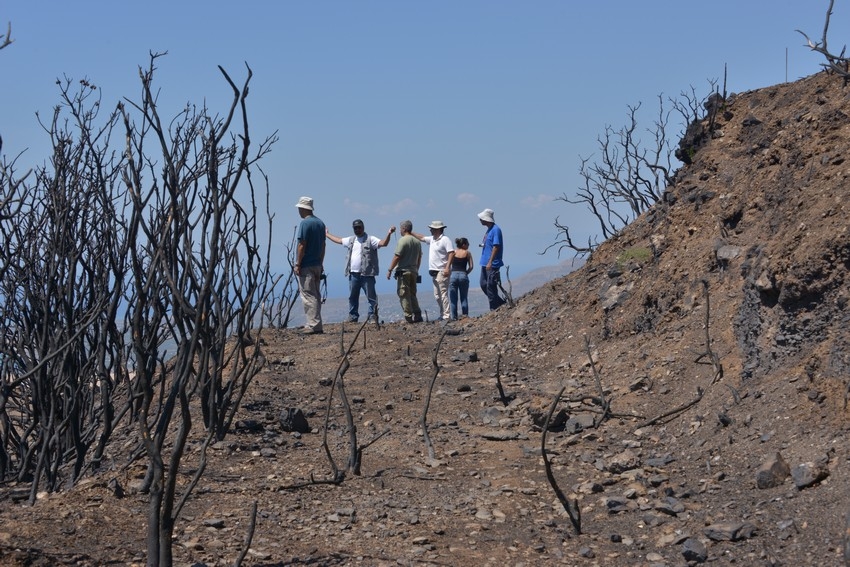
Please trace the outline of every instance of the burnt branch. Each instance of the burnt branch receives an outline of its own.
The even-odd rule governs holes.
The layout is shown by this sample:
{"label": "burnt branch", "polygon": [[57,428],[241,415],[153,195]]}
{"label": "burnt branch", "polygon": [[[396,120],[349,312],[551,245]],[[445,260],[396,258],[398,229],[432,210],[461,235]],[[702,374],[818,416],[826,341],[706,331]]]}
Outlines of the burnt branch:
{"label": "burnt branch", "polygon": [[562,387],[554,398],[546,417],[543,427],[541,438],[541,453],[544,463],[545,472],[549,483],[556,495],[556,496],[569,517],[576,535],[581,535],[581,513],[577,498],[570,501],[560,488],[553,474],[546,447],[546,441],[549,424],[564,391],[566,387]]}
{"label": "burnt branch", "polygon": [[498,286],[500,291],[508,305],[511,308],[515,307],[515,302],[512,295],[512,284],[509,273],[511,267],[507,266],[505,268],[505,273],[508,287],[507,291],[502,285],[501,280],[499,281]]}
{"label": "burnt branch", "polygon": [[248,553],[253,539],[256,525],[257,507],[258,502],[254,499],[251,508],[249,524],[244,543],[241,551],[234,564],[234,567],[240,567]]}
{"label": "burnt branch", "polygon": [[443,330],[432,354],[432,363],[433,373],[427,390],[422,414],[420,420],[420,426],[423,432],[423,436],[428,453],[428,457],[431,461],[435,459],[435,453],[432,441],[428,432],[427,421],[427,415],[429,408],[432,394],[435,383],[441,369],[438,363],[438,356],[441,345],[448,331],[448,327],[444,326]]}

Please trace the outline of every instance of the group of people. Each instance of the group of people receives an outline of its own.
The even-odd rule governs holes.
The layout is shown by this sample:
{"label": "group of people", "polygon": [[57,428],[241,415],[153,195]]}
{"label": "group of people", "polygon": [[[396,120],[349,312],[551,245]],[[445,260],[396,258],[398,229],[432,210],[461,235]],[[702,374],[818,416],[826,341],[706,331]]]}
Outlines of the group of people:
{"label": "group of people", "polygon": [[[341,237],[331,234],[321,220],[315,216],[313,198],[301,197],[296,205],[301,219],[296,232],[296,254],[294,270],[297,277],[306,320],[302,334],[318,334],[323,332],[321,313],[321,298],[320,287],[327,239],[346,248],[345,274],[349,281],[349,322],[357,322],[360,316],[359,305],[361,290],[365,292],[368,303],[368,318],[377,317],[376,278],[380,272],[377,249],[388,246],[396,227],[391,225],[383,240],[366,233],[363,221],[357,218],[352,224],[354,236]],[[400,235],[386,277],[396,277],[397,292],[406,322],[414,323],[423,321],[417,295],[423,243],[429,244],[428,269],[442,320],[456,320],[461,316],[468,316],[469,275],[474,267],[468,240],[462,237],[452,240],[444,234],[447,225],[437,219],[429,225],[430,237],[414,232],[412,222],[406,219],[399,224]],[[487,297],[491,311],[506,303],[499,292],[501,286],[500,273],[504,243],[501,229],[495,222],[493,209],[484,209],[477,217],[485,229],[480,260],[480,287]]]}

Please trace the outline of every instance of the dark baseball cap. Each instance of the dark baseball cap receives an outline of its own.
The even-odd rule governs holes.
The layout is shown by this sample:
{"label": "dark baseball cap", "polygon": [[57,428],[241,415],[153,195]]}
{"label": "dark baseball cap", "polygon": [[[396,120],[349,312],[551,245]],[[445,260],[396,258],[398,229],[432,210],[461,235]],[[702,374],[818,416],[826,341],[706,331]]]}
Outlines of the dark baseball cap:
{"label": "dark baseball cap", "polygon": [[352,226],[354,228],[359,228],[357,227],[363,228],[364,226],[363,220],[357,219],[353,221]]}

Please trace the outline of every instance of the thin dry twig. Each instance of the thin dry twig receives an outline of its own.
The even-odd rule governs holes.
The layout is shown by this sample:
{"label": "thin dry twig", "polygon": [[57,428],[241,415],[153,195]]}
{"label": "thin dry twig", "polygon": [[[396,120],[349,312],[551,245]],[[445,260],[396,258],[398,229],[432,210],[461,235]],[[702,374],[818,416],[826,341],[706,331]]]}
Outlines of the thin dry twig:
{"label": "thin dry twig", "polygon": [[656,417],[640,423],[634,429],[638,429],[659,423],[667,418],[683,412],[695,405],[702,399],[704,393],[703,389],[698,387],[696,397],[690,401],[685,403]]}
{"label": "thin dry twig", "polygon": [[11,37],[12,28],[11,26],[11,22],[8,22],[7,33],[4,35],[0,35],[0,50],[10,45],[14,41]]}
{"label": "thin dry twig", "polygon": [[705,307],[704,330],[705,328],[705,352],[701,353],[694,361],[698,363],[707,356],[715,371],[711,384],[715,383],[723,377],[723,367],[717,354],[712,350],[711,346],[710,327],[710,295],[707,280],[703,279],[702,283],[704,291]]}
{"label": "thin dry twig", "polygon": [[501,351],[497,355],[496,368],[495,372],[497,389],[499,393],[499,397],[504,406],[508,406],[511,400],[507,397],[503,388],[500,378],[500,373]]}
{"label": "thin dry twig", "polygon": [[257,502],[255,499],[252,504],[250,520],[243,548],[234,564],[234,567],[240,567],[246,556],[253,540],[256,524],[257,506]]}
{"label": "thin dry twig", "polygon": [[598,370],[594,362],[590,346],[590,342],[586,334],[584,337],[585,349],[593,374],[602,411],[601,415],[594,425],[596,427],[608,417],[610,409],[610,401],[606,399],[599,374]]}

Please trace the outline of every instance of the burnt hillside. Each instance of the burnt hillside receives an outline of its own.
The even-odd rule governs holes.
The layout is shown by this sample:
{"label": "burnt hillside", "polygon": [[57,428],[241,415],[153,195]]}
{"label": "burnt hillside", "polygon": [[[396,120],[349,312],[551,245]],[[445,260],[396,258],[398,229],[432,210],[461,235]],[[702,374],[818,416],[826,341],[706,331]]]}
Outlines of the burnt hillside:
{"label": "burnt hillside", "polygon": [[[728,97],[714,132],[677,174],[663,201],[596,250],[580,269],[520,297],[515,307],[452,323],[448,334],[439,323],[368,326],[353,343],[350,325],[328,324],[323,335],[303,337],[291,330],[267,331],[261,338],[267,363],[246,394],[236,428],[211,451],[201,483],[176,524],[174,561],[188,565],[233,565],[242,549],[253,501],[259,510],[247,565],[728,565],[842,565],[846,514],[850,509],[850,445],[846,399],[850,363],[848,206],[850,191],[848,88],[839,77],[821,73],[798,81]],[[0,489],[0,563],[14,565],[143,565],[146,495],[136,492],[146,472],[143,461],[126,464],[135,444],[130,430],[103,459],[110,464],[66,492],[42,496],[33,508],[17,504],[23,486]],[[331,388],[344,345],[352,345],[344,384],[362,451],[362,473],[332,484],[323,435],[338,464],[345,464],[351,440],[339,392]],[[543,417],[563,387],[545,447],[554,479],[581,512],[581,533],[577,533],[548,481],[541,451]],[[278,417],[288,408],[301,409],[311,427],[302,433],[287,431]],[[423,441],[422,420],[428,399],[427,426],[436,454],[431,459]],[[192,450],[200,446],[203,432],[197,431]],[[506,238],[522,227],[504,227]],[[421,301],[432,301],[425,287]]]}

